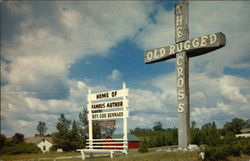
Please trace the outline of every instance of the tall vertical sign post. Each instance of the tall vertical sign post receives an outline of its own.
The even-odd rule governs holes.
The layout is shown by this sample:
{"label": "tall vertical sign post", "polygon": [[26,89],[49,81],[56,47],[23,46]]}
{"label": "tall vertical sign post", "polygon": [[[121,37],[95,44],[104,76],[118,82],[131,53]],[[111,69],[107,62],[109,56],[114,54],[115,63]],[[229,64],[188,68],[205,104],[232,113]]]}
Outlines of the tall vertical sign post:
{"label": "tall vertical sign post", "polygon": [[166,60],[173,58],[176,58],[176,71],[177,83],[176,81],[177,89],[177,100],[178,122],[178,144],[180,148],[186,148],[191,141],[190,138],[190,110],[189,87],[189,57],[198,56],[220,48],[225,46],[226,42],[226,38],[224,34],[220,32],[196,38],[189,40],[189,29],[188,25],[189,19],[188,12],[189,4],[187,0],[179,1],[175,6],[175,42],[177,43],[172,45],[145,51],[144,62],[147,64],[158,62]]}
{"label": "tall vertical sign post", "polygon": [[[178,145],[183,148],[183,147],[187,147],[191,142],[190,137],[190,109],[189,88],[189,59],[187,56],[186,51],[183,51],[176,54],[176,67],[177,73],[176,71],[177,81],[177,98],[178,120]],[[188,1],[184,1],[175,5],[175,42],[178,43],[189,39],[188,15]]]}

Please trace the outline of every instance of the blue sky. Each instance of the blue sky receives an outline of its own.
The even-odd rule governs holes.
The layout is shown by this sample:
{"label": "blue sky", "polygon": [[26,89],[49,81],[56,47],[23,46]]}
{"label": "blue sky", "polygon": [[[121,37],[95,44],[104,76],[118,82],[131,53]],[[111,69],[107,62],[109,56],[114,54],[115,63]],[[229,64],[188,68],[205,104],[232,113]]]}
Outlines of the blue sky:
{"label": "blue sky", "polygon": [[[10,137],[16,132],[24,133],[26,137],[35,135],[38,121],[45,121],[48,127],[48,133],[54,132],[56,123],[60,113],[64,113],[68,119],[78,120],[78,115],[87,104],[88,87],[94,92],[99,92],[114,89],[120,89],[124,80],[130,90],[129,94],[130,116],[128,121],[129,129],[137,127],[152,127],[156,121],[162,121],[164,128],[177,127],[177,120],[175,59],[153,64],[144,64],[144,51],[151,49],[174,44],[174,15],[173,8],[175,1],[124,1],[109,1],[85,2],[81,1],[67,2],[63,1],[43,2],[13,2],[1,2],[1,132]],[[190,82],[191,120],[196,121],[199,126],[209,122],[214,121],[220,126],[233,118],[238,117],[249,120],[250,108],[250,56],[249,52],[250,29],[249,12],[250,2],[244,1],[189,1],[189,16],[190,39],[213,33],[222,32],[227,36],[227,43],[225,47],[202,56],[190,58]]]}
{"label": "blue sky", "polygon": [[120,87],[123,80],[130,86],[136,87],[142,80],[148,80],[161,74],[163,69],[168,72],[172,72],[176,69],[174,63],[163,63],[148,65],[143,62],[142,59],[144,56],[144,51],[136,46],[137,45],[127,39],[120,42],[115,47],[110,49],[108,56],[101,57],[91,56],[86,57],[88,58],[81,59],[71,66],[70,71],[69,77],[72,79],[76,79],[80,80],[85,78],[86,79],[91,79],[91,81],[86,81],[91,85],[98,85],[102,84],[106,86],[110,86],[112,89],[113,84],[110,84],[110,79],[106,78],[114,69],[114,68],[118,70],[122,74],[121,79],[117,80],[115,86]]}

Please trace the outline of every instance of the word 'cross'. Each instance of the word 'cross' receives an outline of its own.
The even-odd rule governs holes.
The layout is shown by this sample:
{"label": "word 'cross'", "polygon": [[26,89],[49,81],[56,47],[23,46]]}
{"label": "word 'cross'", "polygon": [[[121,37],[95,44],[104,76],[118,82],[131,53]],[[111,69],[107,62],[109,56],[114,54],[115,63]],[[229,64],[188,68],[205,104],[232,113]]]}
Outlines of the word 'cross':
{"label": "word 'cross'", "polygon": [[226,39],[224,34],[220,32],[192,39],[189,40],[188,14],[188,1],[184,0],[175,4],[175,42],[177,43],[172,45],[145,51],[144,62],[147,64],[158,62],[170,59],[176,57],[176,67],[177,75],[176,73],[177,81],[177,97],[178,121],[178,144],[180,148],[185,148],[191,143],[190,136],[190,116],[189,81],[189,57],[198,56],[220,48],[225,46],[226,42]]}

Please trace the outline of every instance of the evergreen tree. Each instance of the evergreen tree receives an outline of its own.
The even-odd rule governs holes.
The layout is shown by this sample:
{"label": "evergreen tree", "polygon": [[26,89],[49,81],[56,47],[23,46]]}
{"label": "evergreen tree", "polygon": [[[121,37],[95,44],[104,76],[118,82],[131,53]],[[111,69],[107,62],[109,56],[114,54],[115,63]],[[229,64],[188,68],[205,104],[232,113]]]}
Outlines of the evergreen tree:
{"label": "evergreen tree", "polygon": [[15,133],[12,137],[12,143],[17,144],[24,142],[24,135],[20,133]]}
{"label": "evergreen tree", "polygon": [[249,118],[246,122],[246,124],[244,128],[250,128],[250,120]]}
{"label": "evergreen tree", "polygon": [[74,120],[72,124],[71,135],[72,138],[78,138],[79,137],[78,128],[76,123],[75,120]]}
{"label": "evergreen tree", "polygon": [[65,114],[61,114],[59,118],[56,126],[57,132],[53,134],[53,139],[55,143],[58,147],[58,148],[62,148],[65,151],[69,151],[71,150],[71,146],[70,133],[69,129],[71,122],[70,120],[67,120],[65,116],[63,115]]}
{"label": "evergreen tree", "polygon": [[211,123],[213,124],[209,123],[202,126],[202,143],[205,143],[209,145],[214,146],[220,143],[221,141],[220,134],[218,130],[217,129],[215,122]]}
{"label": "evergreen tree", "polygon": [[212,124],[211,126],[211,123],[206,123],[208,124],[204,124],[201,128],[201,144],[205,144],[206,142],[206,138],[210,133]]}
{"label": "evergreen tree", "polygon": [[196,123],[197,122],[193,121],[191,123],[191,129],[195,129],[196,125]]}
{"label": "evergreen tree", "polygon": [[108,136],[113,136],[114,132],[116,129],[114,126],[102,126],[104,127],[100,127],[101,134],[102,138],[104,138]]}
{"label": "evergreen tree", "polygon": [[141,141],[140,146],[138,150],[138,152],[143,153],[149,152],[148,151],[147,146],[148,148],[148,143],[146,139],[145,138]]}
{"label": "evergreen tree", "polygon": [[77,125],[76,121],[74,120],[72,124],[72,127],[70,133],[70,137],[69,135],[71,144],[70,150],[75,150],[79,148],[84,148],[85,146],[85,138],[82,138],[79,133],[79,127]]}
{"label": "evergreen tree", "polygon": [[153,129],[154,131],[158,131],[163,130],[162,128],[162,124],[159,120],[158,122],[155,122],[154,125]]}
{"label": "evergreen tree", "polygon": [[37,129],[38,133],[42,136],[44,136],[47,130],[46,123],[41,121],[39,121],[36,129]]}
{"label": "evergreen tree", "polygon": [[191,143],[194,144],[200,145],[201,143],[201,139],[202,135],[200,130],[198,129],[200,128],[196,128],[196,123],[197,122],[193,121],[191,123],[190,135],[191,133]]}
{"label": "evergreen tree", "polygon": [[93,138],[96,138],[97,139],[102,137],[101,133],[101,129],[99,125],[97,120],[94,120],[93,123]]}
{"label": "evergreen tree", "polygon": [[178,145],[178,129],[174,127],[174,129],[172,130],[173,144],[174,145]]}
{"label": "evergreen tree", "polygon": [[224,125],[224,129],[225,133],[230,132],[230,131],[236,134],[239,134],[241,129],[245,127],[247,124],[247,122],[245,120],[237,118],[235,118],[230,122],[226,122]]}
{"label": "evergreen tree", "polygon": [[81,137],[86,138],[88,135],[88,120],[87,116],[88,112],[87,113],[87,108],[84,108],[82,113],[81,111],[79,114],[80,125],[79,126],[79,132]]}
{"label": "evergreen tree", "polygon": [[[80,122],[80,126],[83,126],[81,127],[80,128],[80,132],[81,136],[87,138],[88,134],[88,115],[87,117],[88,113],[87,108],[84,108],[83,112],[80,112],[79,116]],[[99,125],[97,120],[93,120],[92,122],[93,138],[100,138],[102,137],[101,128]],[[97,110],[98,111],[93,111],[96,112],[102,112]],[[102,134],[106,136],[108,134]],[[113,131],[111,130],[105,130],[108,131]]]}
{"label": "evergreen tree", "polygon": [[154,146],[155,147],[159,147],[167,145],[166,144],[166,140],[164,135],[158,132],[157,131],[156,135],[154,135],[153,139],[154,137],[154,144],[153,142]]}
{"label": "evergreen tree", "polygon": [[6,135],[0,134],[0,149],[6,144],[7,138],[4,136]]}
{"label": "evergreen tree", "polygon": [[133,134],[137,136],[138,137],[147,135],[150,131],[151,132],[153,131],[150,129],[148,129],[136,127],[134,130],[130,130],[130,134]]}

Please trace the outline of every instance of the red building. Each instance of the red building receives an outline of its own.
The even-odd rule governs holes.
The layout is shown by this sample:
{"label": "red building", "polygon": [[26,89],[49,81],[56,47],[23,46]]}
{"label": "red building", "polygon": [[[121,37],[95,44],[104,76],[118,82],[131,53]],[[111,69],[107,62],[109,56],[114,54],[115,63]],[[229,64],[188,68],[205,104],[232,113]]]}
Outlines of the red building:
{"label": "red building", "polygon": [[134,135],[128,135],[128,149],[138,149],[139,148],[139,144],[140,144],[139,138]]}
{"label": "red building", "polygon": [[[139,144],[140,142],[138,138],[134,135],[130,135],[129,133],[128,138],[128,149],[135,149],[139,148]],[[107,138],[106,136],[106,139],[110,139],[115,138],[113,139],[118,138],[123,138],[123,135],[113,135],[112,137],[108,136]],[[117,142],[118,143],[114,145],[117,146],[121,146],[124,144],[122,144],[118,142]],[[114,142],[116,141],[106,141],[109,142]],[[109,149],[111,149],[110,147]],[[118,149],[117,147],[116,149]]]}

